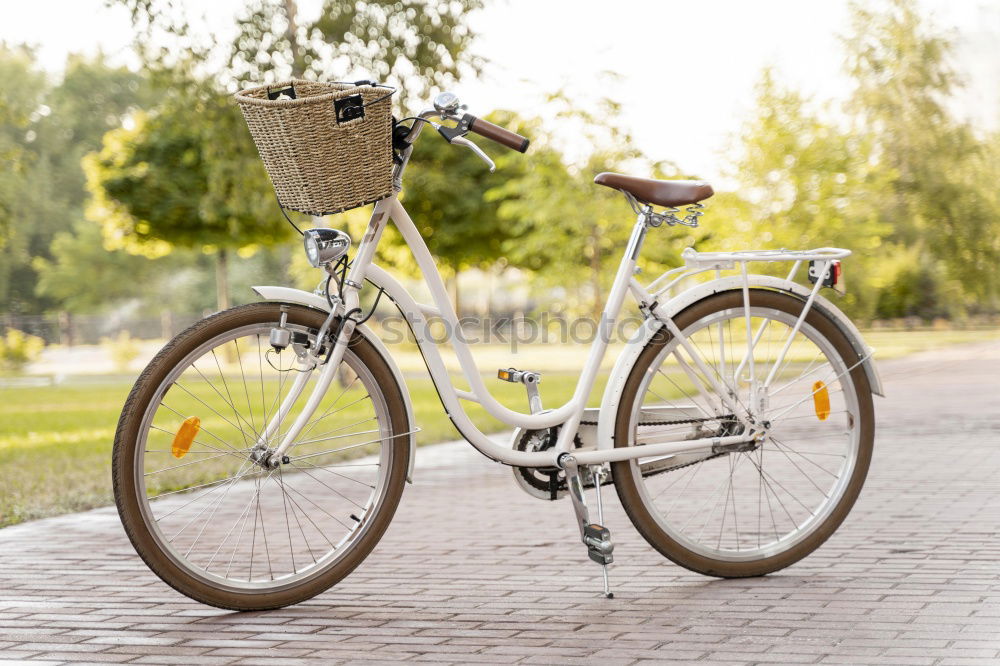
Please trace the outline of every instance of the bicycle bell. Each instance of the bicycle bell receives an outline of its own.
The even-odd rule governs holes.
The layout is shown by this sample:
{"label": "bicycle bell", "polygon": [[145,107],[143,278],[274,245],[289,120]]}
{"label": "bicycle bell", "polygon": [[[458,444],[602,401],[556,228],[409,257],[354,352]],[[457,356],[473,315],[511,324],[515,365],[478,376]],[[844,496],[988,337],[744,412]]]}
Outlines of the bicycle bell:
{"label": "bicycle bell", "polygon": [[449,116],[456,113],[460,107],[460,99],[453,93],[445,91],[437,95],[434,99],[433,104],[436,111],[443,116]]}

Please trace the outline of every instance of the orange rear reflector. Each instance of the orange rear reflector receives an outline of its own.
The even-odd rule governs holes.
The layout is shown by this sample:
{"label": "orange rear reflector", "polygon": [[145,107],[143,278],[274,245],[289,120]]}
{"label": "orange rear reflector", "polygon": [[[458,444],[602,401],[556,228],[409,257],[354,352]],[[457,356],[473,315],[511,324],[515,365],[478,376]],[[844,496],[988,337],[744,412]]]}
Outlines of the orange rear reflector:
{"label": "orange rear reflector", "polygon": [[813,393],[814,407],[817,418],[821,421],[826,420],[830,414],[830,404],[829,393],[826,385],[821,381],[816,381],[813,386]]}
{"label": "orange rear reflector", "polygon": [[191,416],[184,420],[175,435],[172,444],[171,451],[173,456],[179,459],[184,457],[188,452],[192,444],[200,429],[200,418],[196,416]]}

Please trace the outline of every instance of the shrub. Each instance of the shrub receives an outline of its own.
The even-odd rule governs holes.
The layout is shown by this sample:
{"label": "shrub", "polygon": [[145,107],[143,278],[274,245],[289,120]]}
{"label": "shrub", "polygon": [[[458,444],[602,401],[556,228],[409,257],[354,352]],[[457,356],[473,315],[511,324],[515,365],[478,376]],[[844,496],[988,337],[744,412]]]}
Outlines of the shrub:
{"label": "shrub", "polygon": [[0,370],[16,373],[21,372],[27,364],[37,359],[44,347],[44,342],[41,338],[28,334],[16,329],[9,328],[4,336],[0,336]]}

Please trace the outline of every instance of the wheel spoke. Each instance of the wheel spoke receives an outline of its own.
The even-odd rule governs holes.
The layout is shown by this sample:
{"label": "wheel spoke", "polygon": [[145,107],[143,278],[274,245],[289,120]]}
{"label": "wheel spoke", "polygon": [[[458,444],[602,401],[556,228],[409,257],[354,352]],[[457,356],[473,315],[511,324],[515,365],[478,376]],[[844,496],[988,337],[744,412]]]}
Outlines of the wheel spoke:
{"label": "wheel spoke", "polygon": [[[158,397],[144,407],[132,479],[145,517],[137,523],[183,572],[253,594],[290,585],[307,585],[318,573],[350,561],[349,556],[389,496],[384,484],[402,482],[403,475],[390,471],[407,462],[397,457],[396,438],[412,432],[394,432],[389,416],[395,397],[386,394],[377,372],[365,365],[356,347],[348,348],[342,363],[350,378],[323,400],[295,442],[301,456],[273,469],[251,460],[250,451],[259,441],[271,442],[285,434],[287,426],[301,416],[305,400],[287,404],[296,364],[289,354],[274,354],[265,346],[278,317],[256,324],[241,323],[229,332],[206,335],[193,329],[181,334],[201,341],[174,343],[191,347],[173,368],[165,368],[150,394]],[[192,413],[204,420],[179,461],[171,457],[181,424]],[[290,316],[287,326],[314,339],[318,327],[305,329]],[[307,390],[315,386],[313,377],[297,382]],[[170,403],[161,397],[174,389]]]}
{"label": "wheel spoke", "polygon": [[[790,548],[821,526],[844,495],[855,464],[860,436],[858,394],[850,373],[862,360],[841,358],[834,343],[824,337],[812,319],[797,326],[800,310],[763,306],[758,303],[783,300],[800,308],[802,302],[770,292],[752,293],[750,312],[743,307],[743,293],[713,295],[729,304],[715,311],[704,309],[700,319],[677,325],[690,344],[685,348],[673,337],[652,339],[659,352],[645,355],[649,366],[631,374],[640,384],[635,394],[641,410],[667,406],[665,421],[695,417],[695,424],[670,423],[661,431],[676,440],[740,435],[750,423],[768,421],[767,438],[748,451],[716,453],[675,468],[652,468],[645,474],[638,463],[629,464],[630,478],[638,487],[638,497],[657,526],[648,539],[663,532],[672,539],[670,549],[684,548],[700,556],[734,563],[760,561]],[[811,383],[822,378],[832,407],[819,419],[810,399],[820,389]],[[747,400],[754,381],[763,386],[765,376],[771,377],[772,388],[760,402]],[[716,405],[736,405],[735,419],[720,417]],[[642,421],[633,424],[632,441],[642,441]],[[728,397],[716,395],[716,390],[733,391]],[[685,379],[675,371],[680,362]]]}

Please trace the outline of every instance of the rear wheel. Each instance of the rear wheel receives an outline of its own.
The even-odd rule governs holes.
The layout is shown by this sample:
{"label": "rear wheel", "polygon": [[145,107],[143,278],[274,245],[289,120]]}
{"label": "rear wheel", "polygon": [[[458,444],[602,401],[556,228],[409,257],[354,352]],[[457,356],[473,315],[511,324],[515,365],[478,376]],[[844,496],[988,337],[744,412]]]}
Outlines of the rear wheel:
{"label": "rear wheel", "polygon": [[[199,322],[172,340],[145,369],[128,398],[119,421],[113,456],[114,491],[121,519],[136,550],[155,573],[181,593],[207,604],[237,610],[276,608],[311,598],[341,580],[369,554],[391,521],[402,492],[409,460],[409,423],[401,389],[378,350],[356,333],[345,354],[339,376],[280,466],[274,469],[255,463],[250,454],[260,439],[275,447],[297,415],[320,370],[304,373],[293,344],[278,353],[269,346],[270,328],[278,326],[283,310],[295,341],[314,340],[326,314],[299,306],[259,303],[224,311]],[[306,383],[303,395],[287,414],[279,414],[279,406],[297,381]]]}
{"label": "rear wheel", "polygon": [[[803,301],[778,291],[750,290],[750,323],[753,332],[763,331],[753,350],[753,373],[760,385],[774,369],[772,385],[758,394],[752,411],[746,311],[741,291],[718,293],[694,304],[674,318],[715,381],[733,396],[737,411],[771,422],[766,439],[743,449],[636,459],[612,464],[615,485],[623,506],[637,529],[654,548],[679,565],[706,575],[733,577],[764,575],[790,565],[817,549],[840,525],[858,497],[869,467],[874,439],[874,416],[871,389],[857,352],[830,316],[814,307],[792,339],[787,358],[776,370],[774,365],[803,308]],[[738,435],[744,428],[675,338],[662,328],[641,352],[623,388],[615,429],[615,447],[634,446],[637,441],[666,441]]]}

